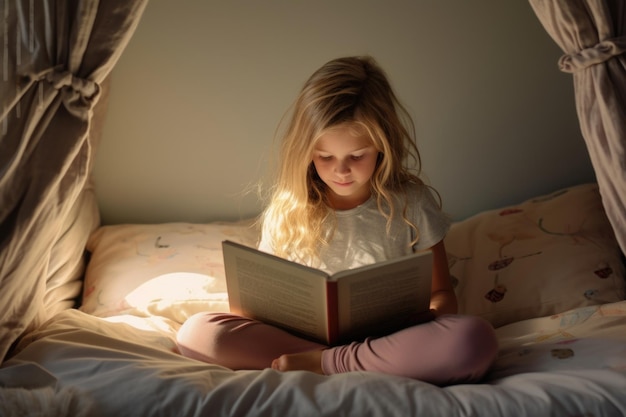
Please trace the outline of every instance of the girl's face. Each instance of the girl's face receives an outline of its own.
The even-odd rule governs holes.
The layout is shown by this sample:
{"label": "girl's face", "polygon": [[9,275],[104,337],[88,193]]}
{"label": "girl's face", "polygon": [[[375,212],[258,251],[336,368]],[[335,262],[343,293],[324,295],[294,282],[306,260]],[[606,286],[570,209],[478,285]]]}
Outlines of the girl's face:
{"label": "girl's face", "polygon": [[378,153],[369,136],[357,132],[348,125],[330,129],[318,139],[313,150],[312,159],[318,175],[329,188],[329,200],[333,208],[341,210],[351,209],[365,202],[371,196],[370,180],[376,168]]}

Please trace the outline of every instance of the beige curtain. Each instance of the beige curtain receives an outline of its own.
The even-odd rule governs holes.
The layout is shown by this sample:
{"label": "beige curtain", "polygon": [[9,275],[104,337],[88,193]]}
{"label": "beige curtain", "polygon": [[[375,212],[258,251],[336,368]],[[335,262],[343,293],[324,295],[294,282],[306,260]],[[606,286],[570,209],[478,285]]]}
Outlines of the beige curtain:
{"label": "beige curtain", "polygon": [[80,276],[82,272],[84,244],[89,234],[100,223],[90,182],[90,175],[94,145],[96,141],[94,124],[100,124],[104,82],[133,33],[148,0],[0,0],[1,42],[0,115],[0,360],[5,357],[11,346],[24,331],[39,324],[60,309],[71,307],[80,293]]}
{"label": "beige curtain", "polygon": [[566,54],[559,61],[561,70],[573,74],[576,105],[582,133],[587,145],[606,211],[622,250],[626,255],[626,0],[530,0],[531,5],[546,30]]}

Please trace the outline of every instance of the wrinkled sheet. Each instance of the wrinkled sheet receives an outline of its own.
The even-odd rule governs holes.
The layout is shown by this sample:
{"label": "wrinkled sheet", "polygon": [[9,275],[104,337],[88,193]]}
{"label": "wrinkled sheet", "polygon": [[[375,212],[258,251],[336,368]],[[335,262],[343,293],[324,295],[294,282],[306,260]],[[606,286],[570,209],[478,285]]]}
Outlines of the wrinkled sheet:
{"label": "wrinkled sheet", "polygon": [[363,372],[326,376],[305,372],[282,373],[269,369],[261,371],[234,371],[182,357],[176,353],[173,340],[178,325],[163,318],[126,316],[100,319],[74,310],[64,311],[22,341],[17,354],[0,368],[0,386],[10,387],[12,383],[77,390],[104,416],[171,415],[200,416],[328,415],[477,416],[583,416],[626,416],[626,301],[600,306],[579,308],[562,314],[515,323],[497,330],[501,346],[500,355],[487,379],[479,384],[462,384],[442,388],[410,379]]}

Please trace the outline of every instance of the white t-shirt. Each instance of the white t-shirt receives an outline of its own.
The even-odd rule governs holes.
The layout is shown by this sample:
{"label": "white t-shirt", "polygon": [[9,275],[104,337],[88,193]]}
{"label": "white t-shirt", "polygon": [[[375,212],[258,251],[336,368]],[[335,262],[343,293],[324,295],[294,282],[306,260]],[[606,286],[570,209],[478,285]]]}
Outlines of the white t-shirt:
{"label": "white t-shirt", "polygon": [[[396,214],[393,219],[388,235],[386,231],[387,220],[378,209],[376,200],[372,198],[356,208],[336,211],[336,229],[328,246],[321,250],[320,261],[312,266],[332,273],[402,256],[432,247],[444,238],[450,226],[450,220],[440,209],[429,189],[424,186],[416,186],[407,191],[408,204],[406,216],[418,227],[419,239],[415,245],[410,245],[414,238],[414,232],[401,217],[401,211],[404,206],[401,196],[397,196]],[[273,252],[268,236],[264,232],[258,249],[268,252]],[[291,260],[298,260],[294,255]]]}

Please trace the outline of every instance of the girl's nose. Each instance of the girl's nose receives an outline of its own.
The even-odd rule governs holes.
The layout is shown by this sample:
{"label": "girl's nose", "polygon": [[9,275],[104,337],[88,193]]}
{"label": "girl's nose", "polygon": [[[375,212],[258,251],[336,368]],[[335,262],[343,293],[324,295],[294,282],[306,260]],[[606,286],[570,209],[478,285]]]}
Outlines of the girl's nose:
{"label": "girl's nose", "polygon": [[344,162],[338,162],[335,167],[335,172],[339,174],[346,174],[350,172],[350,169],[348,165]]}

